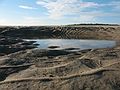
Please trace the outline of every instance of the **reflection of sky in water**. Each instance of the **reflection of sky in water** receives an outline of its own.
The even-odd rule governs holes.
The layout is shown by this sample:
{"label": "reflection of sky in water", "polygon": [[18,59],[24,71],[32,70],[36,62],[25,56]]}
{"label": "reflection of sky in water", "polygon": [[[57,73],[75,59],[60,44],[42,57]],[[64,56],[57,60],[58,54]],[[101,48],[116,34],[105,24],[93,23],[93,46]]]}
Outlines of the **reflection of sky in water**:
{"label": "reflection of sky in water", "polygon": [[116,45],[116,41],[104,40],[80,40],[82,39],[78,40],[77,38],[77,40],[73,39],[36,39],[32,41],[36,41],[37,42],[35,43],[40,45],[37,47],[42,48],[48,48],[50,46],[60,46],[60,48],[73,48],[88,49],[101,48],[114,47]]}

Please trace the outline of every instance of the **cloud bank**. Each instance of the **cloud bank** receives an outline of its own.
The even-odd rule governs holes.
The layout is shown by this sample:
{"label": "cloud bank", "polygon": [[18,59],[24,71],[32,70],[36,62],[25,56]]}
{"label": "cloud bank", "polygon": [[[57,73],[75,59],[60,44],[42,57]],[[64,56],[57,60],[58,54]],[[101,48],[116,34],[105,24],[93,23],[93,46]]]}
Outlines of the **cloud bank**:
{"label": "cloud bank", "polygon": [[86,8],[90,8],[98,6],[98,4],[93,2],[82,2],[82,0],[38,0],[37,3],[37,4],[42,6],[42,7],[46,8],[50,17],[50,18],[57,19],[67,15],[77,15],[75,14],[79,15],[81,11],[85,9]]}

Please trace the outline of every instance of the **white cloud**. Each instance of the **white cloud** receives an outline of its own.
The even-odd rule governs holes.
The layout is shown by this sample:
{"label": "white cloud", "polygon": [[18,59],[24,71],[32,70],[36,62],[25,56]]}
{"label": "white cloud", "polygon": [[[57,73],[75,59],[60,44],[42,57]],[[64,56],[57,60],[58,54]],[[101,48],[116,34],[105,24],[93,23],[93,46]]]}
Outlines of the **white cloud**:
{"label": "white cloud", "polygon": [[48,10],[49,16],[50,18],[55,19],[59,19],[63,17],[63,16],[70,15],[74,15],[78,14],[78,16],[80,12],[86,8],[94,7],[98,6],[98,4],[93,2],[82,2],[82,0],[53,0],[55,1],[51,0],[38,0],[37,3],[39,5],[40,5]]}
{"label": "white cloud", "polygon": [[30,10],[34,9],[38,9],[30,6],[20,5],[19,4],[19,8],[26,9],[30,9]]}
{"label": "white cloud", "polygon": [[[102,3],[88,2],[84,2],[81,0],[37,0],[37,1],[36,3],[41,6],[47,9],[49,17],[53,19],[60,19],[65,16],[70,15],[80,15],[78,16],[82,15],[80,13],[84,10],[88,8],[98,7],[96,8],[98,8],[110,6],[113,8],[118,9],[116,10],[120,9],[120,1],[114,1],[107,3]],[[93,11],[95,10],[93,9],[92,9]],[[104,11],[103,9],[102,11]],[[91,12],[90,10],[89,12]]]}

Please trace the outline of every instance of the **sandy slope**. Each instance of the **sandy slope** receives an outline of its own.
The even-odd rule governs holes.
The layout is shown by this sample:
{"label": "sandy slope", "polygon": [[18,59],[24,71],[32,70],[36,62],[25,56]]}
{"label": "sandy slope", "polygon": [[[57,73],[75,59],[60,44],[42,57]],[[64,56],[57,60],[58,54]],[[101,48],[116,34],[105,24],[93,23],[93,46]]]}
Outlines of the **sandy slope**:
{"label": "sandy slope", "polygon": [[1,80],[0,85],[1,90],[58,90],[104,90],[118,90],[120,89],[119,84],[120,86],[120,76],[119,78],[120,72],[120,61],[119,57],[120,53],[120,49],[118,46],[117,48],[109,49],[89,50],[86,52],[82,51],[71,53],[66,53],[68,52],[63,50],[59,51],[59,53],[59,55],[54,55],[53,52],[58,52],[58,51],[54,50],[45,50],[35,49],[23,51],[6,56],[1,57],[0,62],[0,76],[2,76]]}
{"label": "sandy slope", "polygon": [[43,38],[41,39],[45,38],[47,39],[52,38],[56,38],[73,39],[105,39],[116,40],[120,40],[120,26],[81,26],[77,27],[71,26],[72,27],[65,26],[61,26],[63,27],[59,26],[45,27],[43,25],[43,27],[38,26],[38,27],[10,27],[3,28],[1,29],[0,27],[0,35],[15,37],[26,38]]}
{"label": "sandy slope", "polygon": [[[120,47],[118,42],[118,46],[117,46],[113,48],[103,49],[99,49],[91,50],[91,49],[74,52],[70,52],[69,50],[55,50],[35,49],[23,50],[18,52],[12,53],[8,55],[0,56],[0,90],[120,90]],[[107,29],[101,29],[95,32],[91,29],[86,31],[87,32],[82,32],[87,34],[85,35],[91,35],[98,38],[104,38],[99,36],[104,36],[106,40],[107,39],[114,39],[119,40],[120,38],[119,33],[120,33],[119,29],[109,29],[114,27],[111,27]],[[71,33],[76,32],[74,33],[78,32],[73,30]],[[100,32],[98,36],[95,34],[99,32]],[[5,30],[4,35],[6,32],[10,32]],[[87,33],[89,32],[93,33],[91,34]],[[107,36],[105,37],[106,32]],[[84,37],[85,34],[82,36]],[[4,29],[2,32],[3,33]],[[78,35],[79,37],[79,32]]]}

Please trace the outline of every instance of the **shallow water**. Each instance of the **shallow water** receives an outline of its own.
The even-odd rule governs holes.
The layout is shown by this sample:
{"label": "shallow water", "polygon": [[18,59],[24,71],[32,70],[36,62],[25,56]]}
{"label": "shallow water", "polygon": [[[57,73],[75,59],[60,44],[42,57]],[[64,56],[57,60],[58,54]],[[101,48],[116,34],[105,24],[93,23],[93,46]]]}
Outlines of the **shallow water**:
{"label": "shallow water", "polygon": [[110,48],[116,46],[116,41],[106,40],[91,40],[77,39],[27,39],[27,41],[37,41],[33,44],[38,44],[38,46],[36,47],[43,49],[47,49],[49,47],[56,49],[63,49],[70,48],[74,48],[82,50],[86,49],[90,49],[105,48]]}

